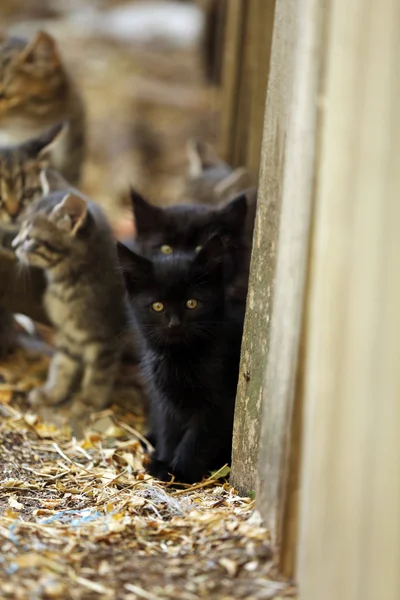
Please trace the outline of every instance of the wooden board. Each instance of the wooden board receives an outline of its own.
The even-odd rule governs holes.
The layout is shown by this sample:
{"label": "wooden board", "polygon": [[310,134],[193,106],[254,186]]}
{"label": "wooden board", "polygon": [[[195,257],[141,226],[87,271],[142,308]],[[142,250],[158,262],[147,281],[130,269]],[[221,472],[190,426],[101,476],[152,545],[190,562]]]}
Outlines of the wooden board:
{"label": "wooden board", "polygon": [[398,600],[400,587],[400,376],[400,169],[400,82],[399,78],[400,6],[398,0],[383,0],[378,3],[360,0],[331,0],[328,14],[327,55],[324,92],[320,99],[323,111],[317,173],[315,223],[312,241],[311,270],[306,338],[304,405],[304,456],[302,468],[298,579],[300,584],[300,597],[306,600]]}
{"label": "wooden board", "polygon": [[263,117],[265,106],[273,28],[275,0],[231,0],[227,3],[221,99],[221,141],[220,148],[222,156],[234,166],[246,166],[256,179],[259,171],[263,126]]}

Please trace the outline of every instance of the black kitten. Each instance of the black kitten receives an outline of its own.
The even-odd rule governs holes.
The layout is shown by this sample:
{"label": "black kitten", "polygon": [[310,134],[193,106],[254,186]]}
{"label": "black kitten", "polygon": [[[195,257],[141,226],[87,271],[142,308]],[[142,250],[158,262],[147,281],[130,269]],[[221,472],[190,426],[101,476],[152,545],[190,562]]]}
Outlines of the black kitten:
{"label": "black kitten", "polygon": [[185,253],[176,253],[168,257],[160,255],[152,261],[135,254],[119,243],[119,256],[132,306],[148,345],[148,350],[144,358],[144,370],[156,389],[152,404],[152,425],[156,448],[149,467],[150,474],[167,481],[171,472],[180,481],[192,482],[200,480],[207,470],[217,468],[230,461],[233,418],[243,322],[228,315],[225,306],[224,262],[222,258],[224,247],[220,237],[213,236],[195,256]]}
{"label": "black kitten", "polygon": [[251,246],[251,240],[246,239],[244,232],[246,227],[247,201],[245,193],[241,194],[222,207],[218,208],[212,208],[203,204],[193,205],[176,205],[164,208],[154,206],[148,202],[132,189],[131,196],[136,228],[136,235],[133,246],[138,253],[148,258],[154,257],[160,254],[170,255],[178,251],[197,253],[214,234],[222,238],[225,248],[224,256],[226,281],[230,283],[230,287],[227,292],[228,296],[244,304],[246,298]]}

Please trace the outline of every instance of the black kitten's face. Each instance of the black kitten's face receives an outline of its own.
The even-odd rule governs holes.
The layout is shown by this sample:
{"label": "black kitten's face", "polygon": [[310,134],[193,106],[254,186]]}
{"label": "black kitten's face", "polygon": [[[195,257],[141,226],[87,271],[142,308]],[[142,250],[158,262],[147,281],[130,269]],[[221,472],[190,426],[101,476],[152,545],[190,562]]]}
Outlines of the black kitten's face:
{"label": "black kitten's face", "polygon": [[147,202],[136,193],[132,191],[132,201],[134,210],[137,233],[136,242],[141,253],[149,258],[160,254],[169,255],[178,252],[193,252],[198,253],[213,235],[217,235],[222,238],[226,246],[240,247],[247,208],[246,198],[243,194],[221,209],[214,209],[201,205],[190,206],[180,205],[169,207],[164,209],[153,206]]}
{"label": "black kitten's face", "polygon": [[[151,345],[158,348],[180,344],[184,346],[206,340],[214,334],[215,329],[222,320],[224,307],[224,288],[220,262],[206,256],[210,242],[203,251],[194,259],[186,254],[178,253],[167,257],[162,255],[156,258],[152,262],[131,252],[124,247],[119,246],[119,254],[134,311],[140,322],[145,336]],[[217,241],[218,248],[217,255],[223,252],[222,241]]]}

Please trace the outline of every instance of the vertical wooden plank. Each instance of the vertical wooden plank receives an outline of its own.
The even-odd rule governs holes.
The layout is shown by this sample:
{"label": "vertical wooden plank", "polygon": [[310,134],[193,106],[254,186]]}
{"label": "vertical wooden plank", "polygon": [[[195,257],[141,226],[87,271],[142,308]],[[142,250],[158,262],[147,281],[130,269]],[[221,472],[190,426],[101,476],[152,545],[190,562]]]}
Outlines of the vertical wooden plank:
{"label": "vertical wooden plank", "polygon": [[234,145],[234,139],[236,127],[236,122],[239,79],[240,55],[242,44],[242,23],[244,12],[244,4],[243,0],[230,0],[227,6],[224,42],[221,101],[221,126],[220,153],[228,162],[232,162],[232,149]]}
{"label": "vertical wooden plank", "polygon": [[248,4],[250,8],[249,21],[249,56],[243,68],[250,74],[248,88],[243,92],[249,96],[249,112],[241,116],[244,128],[248,130],[247,144],[245,146],[245,165],[254,175],[258,177],[260,164],[265,106],[271,53],[275,5],[275,0],[254,0]]}
{"label": "vertical wooden plank", "polygon": [[286,488],[291,439],[291,431],[299,340],[302,317],[304,283],[306,272],[313,178],[316,106],[315,102],[318,78],[318,13],[316,0],[278,0],[275,11],[275,23],[265,119],[258,203],[249,292],[236,406],[233,445],[232,482],[242,493],[255,489],[258,461],[257,505],[271,531],[273,540],[278,547],[281,543],[283,515],[285,511]]}
{"label": "vertical wooden plank", "polygon": [[[277,32],[279,42],[286,47],[291,38],[286,64],[278,66],[290,80],[284,106],[285,116],[285,161],[282,173],[281,209],[269,350],[263,380],[262,412],[258,472],[257,505],[271,532],[272,539],[280,550],[286,534],[285,554],[282,558],[287,574],[293,574],[294,568],[297,520],[296,515],[298,495],[298,474],[301,434],[299,423],[301,415],[300,374],[298,370],[299,347],[303,314],[313,190],[317,111],[316,102],[319,78],[320,8],[317,0],[299,0],[277,4]],[[275,44],[273,50],[273,62],[275,58]]]}
{"label": "vertical wooden plank", "polygon": [[383,0],[378,4],[369,0],[330,0],[327,43],[326,86],[322,101],[324,111],[318,169],[308,316],[304,402],[304,454],[302,472],[298,578],[301,598],[308,600],[375,600],[398,600],[400,585],[400,437],[398,431],[400,420],[400,169],[400,83],[398,75],[400,50],[400,5],[398,0]]}
{"label": "vertical wooden plank", "polygon": [[254,176],[258,176],[260,161],[264,111],[268,78],[274,16],[275,0],[252,0],[248,2],[235,0],[227,4],[227,16],[225,34],[225,53],[224,57],[221,102],[221,114],[222,128],[221,153],[228,162],[235,166],[247,166]]}

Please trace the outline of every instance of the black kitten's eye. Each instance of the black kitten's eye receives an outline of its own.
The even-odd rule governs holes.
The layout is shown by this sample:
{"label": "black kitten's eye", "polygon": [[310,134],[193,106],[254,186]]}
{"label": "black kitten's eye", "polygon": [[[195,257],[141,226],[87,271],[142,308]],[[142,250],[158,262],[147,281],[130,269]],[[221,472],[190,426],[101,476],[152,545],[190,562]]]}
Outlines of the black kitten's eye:
{"label": "black kitten's eye", "polygon": [[197,254],[201,251],[202,247],[203,246],[199,245],[195,247],[195,253]]}
{"label": "black kitten's eye", "polygon": [[163,303],[159,302],[153,302],[151,306],[154,311],[157,312],[161,312],[164,310],[164,306]]}
{"label": "black kitten's eye", "polygon": [[188,299],[186,303],[186,307],[191,310],[196,309],[198,306],[198,301],[195,299]]}
{"label": "black kitten's eye", "polygon": [[171,246],[167,245],[162,245],[160,248],[161,253],[165,255],[170,255],[173,253],[173,249]]}

